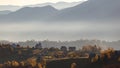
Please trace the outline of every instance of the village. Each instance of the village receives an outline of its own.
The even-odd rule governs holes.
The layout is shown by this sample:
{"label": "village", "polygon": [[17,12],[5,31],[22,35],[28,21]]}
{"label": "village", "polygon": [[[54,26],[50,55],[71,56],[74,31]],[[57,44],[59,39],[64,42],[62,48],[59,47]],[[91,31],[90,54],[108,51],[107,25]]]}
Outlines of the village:
{"label": "village", "polygon": [[41,43],[37,43],[34,47],[28,47],[30,46],[24,47],[22,47],[18,44],[16,44],[12,43],[14,44],[9,45],[11,44],[5,44],[7,45],[2,44],[0,47],[1,48],[9,48],[14,50],[18,50],[18,54],[22,54],[22,50],[23,51],[27,50],[25,51],[30,50],[31,50],[31,53],[26,54],[28,55],[31,54],[29,55],[34,55],[39,57],[43,57],[44,55],[44,57],[49,59],[52,58],[50,59],[55,58],[60,58],[71,57],[69,58],[76,57],[89,57],[89,54],[92,53],[96,54],[100,54],[101,48],[99,46],[95,45],[94,46],[90,45],[84,46],[81,50],[77,50],[76,47],[72,46],[74,47],[68,47],[68,48],[65,46],[61,46],[61,48],[56,48],[52,47],[48,48],[42,48],[42,44]]}
{"label": "village", "polygon": [[[1,68],[2,68],[3,65],[3,68],[9,68],[11,67],[9,66],[14,66],[11,68],[18,68],[17,66],[21,65],[22,66],[23,66],[22,68],[24,68],[24,66],[30,66],[32,67],[30,68],[41,68],[45,67],[47,62],[58,61],[72,59],[77,59],[81,60],[82,59],[89,60],[85,63],[89,62],[93,63],[100,62],[105,62],[103,63],[108,64],[114,62],[119,63],[120,61],[120,51],[117,51],[112,48],[108,48],[107,50],[102,50],[100,46],[94,45],[90,45],[84,46],[79,50],[76,49],[76,47],[71,47],[67,48],[66,46],[61,46],[61,48],[53,48],[55,47],[47,48],[42,48],[42,44],[40,42],[38,43],[33,47],[28,47],[30,46],[24,47],[23,47],[18,44],[12,43],[14,44],[1,44],[0,47],[0,58],[3,58],[1,59],[0,60]],[[40,67],[36,67],[36,65],[38,66]],[[47,67],[45,68],[50,68],[48,67]],[[5,67],[4,66],[5,64]],[[9,67],[6,67],[7,66]]]}

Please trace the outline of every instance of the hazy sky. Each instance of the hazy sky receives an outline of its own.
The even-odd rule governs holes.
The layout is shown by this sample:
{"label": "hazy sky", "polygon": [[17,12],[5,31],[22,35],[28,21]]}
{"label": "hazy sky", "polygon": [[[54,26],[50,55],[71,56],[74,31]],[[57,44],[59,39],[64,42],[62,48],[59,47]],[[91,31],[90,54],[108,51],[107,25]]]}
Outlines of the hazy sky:
{"label": "hazy sky", "polygon": [[0,5],[23,5],[36,4],[48,2],[53,2],[54,3],[63,1],[66,2],[73,2],[82,1],[86,1],[84,0],[0,0]]}

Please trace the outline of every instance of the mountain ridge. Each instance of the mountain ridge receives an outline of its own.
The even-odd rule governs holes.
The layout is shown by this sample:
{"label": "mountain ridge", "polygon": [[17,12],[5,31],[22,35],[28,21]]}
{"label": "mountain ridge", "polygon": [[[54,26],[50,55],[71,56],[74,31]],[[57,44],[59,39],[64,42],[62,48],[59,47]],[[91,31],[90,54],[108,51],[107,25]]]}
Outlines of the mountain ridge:
{"label": "mountain ridge", "polygon": [[[111,19],[114,18],[116,18],[112,16],[114,15],[115,17],[118,13],[117,14],[116,11],[119,10],[118,12],[120,11],[119,9],[120,9],[119,7],[120,5],[119,6],[120,1],[118,0],[112,1],[114,0],[90,0],[88,1],[87,1],[79,5],[69,8],[61,10],[54,18],[58,20],[61,19],[62,20],[66,19],[64,20],[101,20],[99,19],[103,20],[107,20],[107,18]],[[117,16],[120,18],[120,15]],[[114,12],[116,14],[115,16],[114,14]]]}
{"label": "mountain ridge", "polygon": [[[57,9],[53,8],[54,7],[47,5],[49,6],[39,7],[25,7],[14,12],[4,15],[0,17],[4,22],[4,20],[8,21],[6,20],[11,21],[32,21],[33,19],[33,21],[37,20],[41,21],[39,20],[43,20],[43,19],[48,17],[58,11]],[[49,12],[48,13],[48,11],[49,11]]]}
{"label": "mountain ridge", "polygon": [[[54,8],[50,5],[49,5],[46,7],[47,6],[36,8],[38,7],[32,7],[30,8],[32,9],[27,9],[31,7],[26,8],[23,8],[19,10],[14,12],[7,15],[6,16],[10,16],[10,18],[14,18],[14,20],[20,19],[22,20],[23,18],[23,22],[25,20],[26,22],[26,20],[30,21],[28,20],[33,21],[31,20],[36,21],[42,21],[40,20],[45,21],[104,21],[115,20],[119,20],[120,18],[120,13],[119,15],[120,9],[120,3],[119,5],[120,1],[118,0],[113,0],[115,1],[111,0],[91,0],[87,1],[81,4],[75,6],[60,10],[58,10]],[[16,14],[17,12],[16,17],[12,17],[11,14],[14,14],[15,16],[15,12]],[[20,12],[20,11],[24,9],[26,11]],[[43,9],[45,8],[49,9],[50,10]],[[5,17],[3,18],[7,19]],[[21,13],[18,13],[19,12]]]}

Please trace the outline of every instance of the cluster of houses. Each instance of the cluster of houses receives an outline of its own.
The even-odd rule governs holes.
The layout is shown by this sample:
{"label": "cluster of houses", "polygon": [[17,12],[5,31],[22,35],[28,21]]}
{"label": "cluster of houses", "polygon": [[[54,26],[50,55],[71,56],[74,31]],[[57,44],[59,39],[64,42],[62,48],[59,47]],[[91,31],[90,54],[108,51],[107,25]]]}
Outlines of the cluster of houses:
{"label": "cluster of houses", "polygon": [[53,59],[58,58],[56,59],[61,58],[75,58],[80,57],[78,58],[82,57],[86,57],[91,59],[91,62],[97,62],[98,61],[103,62],[101,61],[105,62],[109,62],[107,61],[112,62],[114,61],[117,62],[119,61],[120,63],[120,51],[118,50],[111,49],[113,48],[107,50],[101,51],[101,48],[100,47],[95,45],[93,46],[87,45],[89,46],[82,46],[84,47],[80,50],[76,50],[76,47],[68,47],[68,48],[65,46],[61,46],[61,48],[60,49],[52,47],[50,48],[43,48],[43,50],[40,43],[39,43],[36,45],[38,49],[41,48],[41,52],[40,50],[38,58],[39,57],[40,58]]}
{"label": "cluster of houses", "polygon": [[[96,59],[98,60],[100,58],[104,57],[104,60],[109,60],[107,59],[115,60],[119,60],[120,62],[120,51],[116,50],[118,51],[111,49],[106,50],[103,52],[101,52],[101,48],[100,47],[95,45],[93,46],[91,45],[83,46],[81,50],[77,50],[76,47],[72,46],[67,48],[66,46],[62,46],[59,48],[52,47],[50,48],[42,48],[42,46],[41,42],[38,42],[33,48],[29,48],[32,49],[32,53],[30,53],[37,57],[38,62],[39,61],[44,58],[45,59],[53,59],[57,58],[55,59],[62,58],[71,58],[84,57],[88,57],[92,59],[92,61],[95,61]],[[10,46],[14,48],[24,48],[22,47],[18,44],[13,43],[11,44],[2,44],[1,43],[0,48],[2,47],[2,48],[6,47],[10,47]]]}

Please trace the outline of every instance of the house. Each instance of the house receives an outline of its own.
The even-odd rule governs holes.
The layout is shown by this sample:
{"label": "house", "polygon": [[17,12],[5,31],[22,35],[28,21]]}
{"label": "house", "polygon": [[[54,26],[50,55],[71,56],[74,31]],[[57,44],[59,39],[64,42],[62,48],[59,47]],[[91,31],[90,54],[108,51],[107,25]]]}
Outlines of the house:
{"label": "house", "polygon": [[67,47],[65,46],[61,46],[61,51],[66,52],[67,51]]}
{"label": "house", "polygon": [[42,49],[42,44],[40,42],[36,44],[35,47],[35,48],[40,49]]}
{"label": "house", "polygon": [[76,47],[69,47],[69,51],[71,52],[72,51],[76,51]]}

